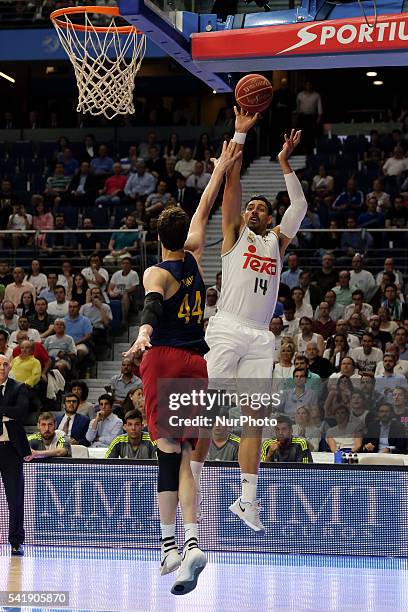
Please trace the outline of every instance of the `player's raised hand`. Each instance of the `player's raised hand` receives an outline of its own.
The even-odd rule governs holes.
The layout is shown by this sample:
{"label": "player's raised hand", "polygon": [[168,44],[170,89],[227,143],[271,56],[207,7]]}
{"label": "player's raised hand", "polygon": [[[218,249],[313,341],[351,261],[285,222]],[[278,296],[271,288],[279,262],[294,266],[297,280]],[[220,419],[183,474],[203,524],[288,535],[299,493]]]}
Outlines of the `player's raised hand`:
{"label": "player's raised hand", "polygon": [[256,123],[260,117],[259,113],[254,114],[250,114],[249,112],[242,109],[238,109],[238,107],[234,106],[235,120],[235,131],[241,133],[247,133]]}
{"label": "player's raised hand", "polygon": [[301,137],[301,130],[295,131],[297,130],[292,129],[290,135],[284,134],[284,143],[281,151],[278,155],[279,161],[287,161],[295,148],[299,144]]}
{"label": "player's raised hand", "polygon": [[214,168],[223,173],[226,173],[242,155],[242,151],[237,151],[237,143],[232,140],[230,142],[224,141],[220,157],[217,159],[213,157],[210,161],[214,164]]}

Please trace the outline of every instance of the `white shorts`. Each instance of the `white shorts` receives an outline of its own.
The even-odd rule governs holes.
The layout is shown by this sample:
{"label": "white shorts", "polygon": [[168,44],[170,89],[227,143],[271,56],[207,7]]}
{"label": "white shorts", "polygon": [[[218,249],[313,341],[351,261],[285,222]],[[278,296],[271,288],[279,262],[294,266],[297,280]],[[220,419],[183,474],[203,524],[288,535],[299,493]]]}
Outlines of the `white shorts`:
{"label": "white shorts", "polygon": [[[211,350],[206,356],[209,383],[211,387],[211,380],[231,379],[246,381],[258,379],[257,385],[261,384],[263,392],[271,384],[274,360],[275,343],[273,334],[267,329],[261,328],[255,328],[226,313],[219,313],[209,319],[208,327],[206,333],[206,341]],[[265,383],[259,383],[261,378]]]}

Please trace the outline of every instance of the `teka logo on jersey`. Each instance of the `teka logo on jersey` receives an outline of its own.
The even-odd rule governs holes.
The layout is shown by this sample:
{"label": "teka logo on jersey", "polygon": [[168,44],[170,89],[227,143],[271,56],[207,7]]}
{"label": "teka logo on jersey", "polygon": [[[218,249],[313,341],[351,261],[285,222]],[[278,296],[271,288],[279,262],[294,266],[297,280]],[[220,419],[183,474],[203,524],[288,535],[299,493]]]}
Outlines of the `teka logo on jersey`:
{"label": "teka logo on jersey", "polygon": [[247,269],[248,267],[255,272],[260,273],[264,273],[272,276],[276,275],[276,259],[272,259],[267,257],[263,257],[256,254],[256,247],[253,245],[249,245],[247,250],[249,251],[243,254],[245,259],[243,269]]}
{"label": "teka logo on jersey", "polygon": [[309,54],[335,52],[366,51],[379,51],[408,48],[408,14],[382,16],[375,25],[371,25],[361,18],[354,18],[347,20],[336,20],[321,22],[316,22],[297,29],[287,27],[286,38],[288,39],[289,35],[296,34],[298,41],[276,53],[276,55],[289,54],[293,52]]}

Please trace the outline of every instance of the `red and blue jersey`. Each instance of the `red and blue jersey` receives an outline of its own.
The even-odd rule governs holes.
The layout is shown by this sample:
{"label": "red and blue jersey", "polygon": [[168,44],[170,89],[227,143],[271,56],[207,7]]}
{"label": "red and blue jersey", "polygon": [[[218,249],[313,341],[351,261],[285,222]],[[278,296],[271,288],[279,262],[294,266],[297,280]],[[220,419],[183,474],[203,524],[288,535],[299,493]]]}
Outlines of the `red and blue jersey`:
{"label": "red and blue jersey", "polygon": [[191,253],[186,252],[184,260],[167,261],[160,263],[156,266],[167,271],[181,284],[178,290],[171,298],[163,301],[163,314],[157,326],[153,331],[150,342],[154,346],[170,346],[195,350],[204,355],[209,349],[204,339],[204,331],[203,322],[206,294],[205,286],[195,258]]}

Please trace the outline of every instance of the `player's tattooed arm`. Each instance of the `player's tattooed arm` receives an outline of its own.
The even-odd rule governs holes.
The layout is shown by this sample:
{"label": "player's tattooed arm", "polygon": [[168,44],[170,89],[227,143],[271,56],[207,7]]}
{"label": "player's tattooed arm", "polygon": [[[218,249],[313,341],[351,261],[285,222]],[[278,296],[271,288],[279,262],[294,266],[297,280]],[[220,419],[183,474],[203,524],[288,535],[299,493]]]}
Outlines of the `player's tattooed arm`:
{"label": "player's tattooed arm", "polygon": [[225,140],[220,157],[217,159],[213,158],[214,168],[211,178],[202,195],[197,209],[192,218],[187,239],[184,248],[194,254],[195,258],[199,261],[203,252],[205,240],[206,227],[208,223],[209,215],[217,197],[223,181],[225,173],[241,158],[242,154],[238,147],[237,143],[232,141],[228,144]]}
{"label": "player's tattooed arm", "polygon": [[[221,252],[225,252],[231,249],[237,240],[241,227],[242,220],[241,211],[242,192],[240,176],[242,161],[242,157],[233,165],[227,174],[222,206],[222,227],[224,240]],[[247,112],[234,107],[235,117],[235,132],[241,134],[247,134],[251,128],[255,125],[259,117],[259,114],[252,115]],[[237,151],[243,150],[244,145],[237,143]]]}

